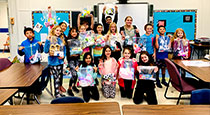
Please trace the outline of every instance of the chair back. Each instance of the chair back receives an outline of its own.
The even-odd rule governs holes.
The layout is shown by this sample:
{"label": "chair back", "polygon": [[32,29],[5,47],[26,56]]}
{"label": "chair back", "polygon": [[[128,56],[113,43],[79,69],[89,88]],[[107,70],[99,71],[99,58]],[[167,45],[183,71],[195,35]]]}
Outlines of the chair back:
{"label": "chair back", "polygon": [[190,104],[210,104],[210,89],[198,89],[200,90],[196,90],[192,91],[190,102]]}
{"label": "chair back", "polygon": [[174,88],[179,91],[182,91],[182,82],[181,84],[182,80],[180,74],[177,68],[169,59],[165,58],[165,62],[170,76],[171,83]]}
{"label": "chair back", "polygon": [[68,103],[84,103],[84,100],[82,98],[78,97],[58,97],[60,98],[53,99],[51,102],[51,104],[55,104]]}
{"label": "chair back", "polygon": [[10,60],[6,58],[0,58],[0,71],[1,71],[11,66],[12,65],[12,61],[11,63]]}

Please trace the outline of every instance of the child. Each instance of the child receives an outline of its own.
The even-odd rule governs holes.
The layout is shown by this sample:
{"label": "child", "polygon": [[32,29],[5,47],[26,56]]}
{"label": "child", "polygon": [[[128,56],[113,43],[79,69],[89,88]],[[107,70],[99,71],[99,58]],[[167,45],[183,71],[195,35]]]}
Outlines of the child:
{"label": "child", "polygon": [[173,49],[174,55],[173,55],[174,57],[172,58],[177,59],[189,59],[190,55],[190,46],[189,42],[186,38],[186,36],[184,30],[180,28],[178,28],[175,32],[173,36],[172,42],[173,44]]}
{"label": "child", "polygon": [[81,65],[80,66],[79,68],[78,65],[75,69],[77,72],[79,79],[79,84],[82,88],[82,92],[84,100],[87,102],[89,102],[90,98],[93,98],[95,100],[99,100],[99,93],[94,79],[97,77],[97,67],[95,67],[93,63],[93,59],[91,54],[92,53],[88,52],[84,54],[83,61]]}
{"label": "child", "polygon": [[36,57],[34,56],[39,54],[37,53],[42,53],[43,51],[43,47],[42,43],[35,39],[34,38],[34,32],[32,28],[25,28],[24,31],[24,35],[28,38],[24,41],[23,41],[18,49],[18,54],[21,56],[25,55],[24,56],[24,63],[39,63],[40,61],[40,59],[36,59],[32,57]]}
{"label": "child", "polygon": [[[156,63],[158,67],[159,70],[161,69],[162,75],[162,84],[166,86],[168,85],[165,80],[165,69],[166,67],[164,59],[167,58],[168,58],[168,50],[169,50],[171,46],[170,45],[170,39],[167,35],[166,37],[165,34],[166,31],[164,26],[160,26],[158,27],[158,31],[160,35],[160,36],[157,35],[155,40],[156,42],[155,41],[156,49]],[[156,75],[156,83],[157,87],[162,88],[162,85],[160,84],[159,75],[159,71],[158,71]]]}
{"label": "child", "polygon": [[99,71],[102,76],[102,91],[104,95],[104,97],[108,98],[111,97],[109,98],[114,98],[116,94],[116,81],[117,69],[118,65],[117,67],[117,61],[113,58],[111,57],[111,53],[112,51],[110,46],[106,45],[103,49],[102,57],[99,63]]}
{"label": "child", "polygon": [[119,65],[118,68],[118,78],[119,88],[120,86],[121,97],[126,97],[130,99],[132,98],[133,90],[136,81],[135,80],[135,75],[137,68],[137,64],[138,66],[136,59],[131,57],[132,53],[131,49],[126,47],[125,49],[124,47],[123,53],[123,57],[119,59],[118,64]]}
{"label": "child", "polygon": [[[102,16],[102,21],[104,28],[104,32],[106,35],[108,31],[110,27],[109,28],[110,24],[111,22],[112,24],[112,17],[110,16],[106,16],[106,19],[105,16],[106,6],[104,6]],[[119,7],[115,6],[115,14],[113,22],[115,22],[117,25],[118,17],[118,8]]]}
{"label": "child", "polygon": [[94,58],[94,62],[97,66],[99,63],[99,58],[101,57],[103,48],[105,45],[105,40],[103,34],[103,26],[101,24],[97,24],[96,28],[94,29],[95,33],[95,45],[93,47],[93,54]]}
{"label": "child", "polygon": [[112,22],[109,27],[109,30],[105,38],[105,42],[106,40],[108,45],[111,46],[112,50],[112,55],[117,61],[121,56],[121,50],[122,52],[121,43],[121,36],[118,32],[117,34],[117,27],[116,23]]}
{"label": "child", "polygon": [[[77,93],[79,93],[79,91],[76,86],[77,78],[78,78],[77,73],[75,70],[75,69],[79,64],[80,55],[78,54],[76,54],[70,55],[70,48],[68,43],[69,43],[71,39],[78,39],[77,27],[76,29],[76,27],[72,27],[69,32],[69,34],[66,40],[65,39],[66,43],[66,48],[67,52],[66,50],[67,55],[68,67],[70,70],[72,77],[70,79],[69,83],[69,87],[67,91],[67,92],[70,96],[74,96],[73,91],[72,93],[72,89]],[[72,86],[73,84],[73,88]]]}
{"label": "child", "polygon": [[[154,91],[155,85],[153,80],[140,79],[140,77],[138,77],[137,85],[135,91],[133,100],[135,104],[139,104],[143,102],[144,94],[145,92],[146,94],[146,100],[148,104],[157,104],[157,100],[155,90]],[[151,58],[148,52],[146,51],[142,51],[140,55],[139,64],[141,66],[154,66],[154,63]],[[157,72],[158,70],[157,66],[154,70],[154,72]],[[140,76],[145,76],[143,75],[147,76],[144,74],[140,74]]]}
{"label": "child", "polygon": [[129,47],[133,48],[133,37],[140,37],[139,31],[135,25],[132,25],[133,18],[131,16],[127,16],[125,19],[125,25],[121,27],[120,28],[120,33],[122,36],[122,40],[125,40],[123,46],[124,47]]}
{"label": "child", "polygon": [[63,68],[64,58],[66,55],[66,51],[64,38],[65,37],[61,36],[61,30],[60,26],[54,26],[50,32],[50,34],[46,40],[44,49],[45,53],[49,53],[48,60],[48,64],[50,69],[50,73],[53,75],[54,79],[55,96],[56,98],[64,96],[64,95],[61,94],[60,86],[60,82],[63,75]]}
{"label": "child", "polygon": [[154,40],[154,34],[152,34],[153,30],[153,28],[152,24],[146,24],[144,27],[144,31],[145,29],[146,33],[140,37],[140,39],[145,39],[146,40],[146,44],[143,44],[146,46],[146,50],[149,54],[150,58],[154,60],[155,58],[155,53],[157,52],[153,51],[156,49],[153,47],[153,41],[154,43],[153,38]]}

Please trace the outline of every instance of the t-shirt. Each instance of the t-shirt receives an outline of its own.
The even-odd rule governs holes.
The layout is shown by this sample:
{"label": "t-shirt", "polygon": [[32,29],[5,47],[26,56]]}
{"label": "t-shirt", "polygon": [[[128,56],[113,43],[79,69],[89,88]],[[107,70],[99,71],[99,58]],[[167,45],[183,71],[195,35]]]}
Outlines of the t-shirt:
{"label": "t-shirt", "polygon": [[146,49],[146,50],[151,56],[154,52],[154,49],[153,44],[154,34],[150,34],[149,36],[145,34],[141,36],[141,39],[146,39],[146,45],[145,43]]}

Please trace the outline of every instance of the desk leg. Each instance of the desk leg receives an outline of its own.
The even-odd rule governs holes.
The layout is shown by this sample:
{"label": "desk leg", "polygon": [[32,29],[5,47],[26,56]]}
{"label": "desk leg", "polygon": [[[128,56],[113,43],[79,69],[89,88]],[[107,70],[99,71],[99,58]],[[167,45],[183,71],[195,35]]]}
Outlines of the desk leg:
{"label": "desk leg", "polygon": [[30,93],[28,91],[26,94],[27,102],[28,105],[30,101]]}

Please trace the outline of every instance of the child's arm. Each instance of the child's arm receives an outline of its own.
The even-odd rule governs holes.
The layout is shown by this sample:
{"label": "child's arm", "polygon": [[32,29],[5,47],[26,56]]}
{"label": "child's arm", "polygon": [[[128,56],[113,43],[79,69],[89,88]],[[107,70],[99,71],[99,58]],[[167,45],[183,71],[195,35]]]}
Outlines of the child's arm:
{"label": "child's arm", "polygon": [[49,53],[50,43],[51,36],[47,36],[49,37],[47,38],[45,43],[44,50],[45,53]]}
{"label": "child's arm", "polygon": [[90,28],[93,29],[94,27],[94,18],[92,14],[90,14],[91,19],[91,23]]}
{"label": "child's arm", "polygon": [[157,50],[159,47],[158,41],[159,35],[156,35],[155,40],[155,46]]}
{"label": "child's arm", "polygon": [[23,44],[23,41],[18,49],[18,54],[21,56],[25,55],[25,52],[22,50],[25,48]]}
{"label": "child's arm", "polygon": [[43,47],[42,43],[40,42],[38,42],[39,46],[39,50],[38,48],[39,53],[42,53],[44,48]]}
{"label": "child's arm", "polygon": [[118,17],[118,8],[119,7],[115,6],[115,16],[113,22],[115,22],[117,25]]}
{"label": "child's arm", "polygon": [[98,66],[99,70],[99,73],[102,75],[104,75],[104,71],[103,60],[100,59],[99,62]]}
{"label": "child's arm", "polygon": [[102,24],[105,25],[106,24],[105,15],[106,6],[104,6],[102,16]]}
{"label": "child's arm", "polygon": [[97,77],[97,67],[94,66],[93,69],[94,69],[93,78],[94,79],[98,78]]}
{"label": "child's arm", "polygon": [[79,29],[80,26],[80,18],[82,13],[79,13],[79,14],[77,18],[77,25]]}

